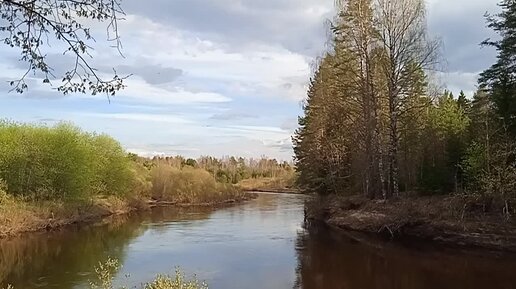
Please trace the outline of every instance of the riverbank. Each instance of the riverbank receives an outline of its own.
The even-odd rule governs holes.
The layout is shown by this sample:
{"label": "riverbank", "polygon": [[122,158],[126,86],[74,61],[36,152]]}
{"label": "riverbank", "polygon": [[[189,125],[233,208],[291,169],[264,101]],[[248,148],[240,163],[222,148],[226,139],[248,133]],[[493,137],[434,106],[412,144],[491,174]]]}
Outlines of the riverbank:
{"label": "riverbank", "polygon": [[341,197],[332,196],[313,199],[307,206],[307,219],[321,221],[329,225],[343,230],[364,232],[383,236],[387,238],[400,240],[413,239],[438,243],[451,246],[474,247],[506,251],[516,252],[516,223],[513,218],[507,218],[501,211],[486,207],[486,201],[471,197],[451,196],[443,196],[400,198],[386,202],[382,201],[373,201],[360,197]]}
{"label": "riverbank", "polygon": [[51,231],[75,224],[85,224],[99,222],[106,218],[118,215],[122,215],[137,211],[146,210],[152,207],[157,206],[191,207],[196,206],[215,207],[240,203],[257,197],[252,193],[242,193],[228,199],[222,199],[210,202],[195,202],[187,203],[152,200],[136,199],[122,199],[115,197],[99,198],[89,201],[65,202],[35,202],[14,200],[14,199],[0,201],[0,238],[12,237],[32,232],[47,231]]}
{"label": "riverbank", "polygon": [[248,190],[250,191],[266,193],[270,193],[287,194],[301,194],[303,193],[299,190],[290,188],[257,188],[259,189]]}
{"label": "riverbank", "polygon": [[[195,160],[179,157],[166,157],[144,158],[125,151],[121,144],[110,136],[94,133],[86,132],[68,123],[60,123],[53,126],[46,126],[38,124],[24,124],[0,120],[0,237],[12,236],[27,232],[50,230],[71,224],[96,221],[108,216],[124,214],[135,210],[144,209],[156,204],[172,204],[178,206],[214,206],[220,204],[234,203],[247,199],[247,195],[226,178],[217,177],[220,172],[213,169],[210,165],[223,163],[215,159],[200,159],[201,167]],[[270,169],[290,171],[288,166],[284,169],[275,162],[271,162]],[[261,169],[262,174],[268,171]]]}

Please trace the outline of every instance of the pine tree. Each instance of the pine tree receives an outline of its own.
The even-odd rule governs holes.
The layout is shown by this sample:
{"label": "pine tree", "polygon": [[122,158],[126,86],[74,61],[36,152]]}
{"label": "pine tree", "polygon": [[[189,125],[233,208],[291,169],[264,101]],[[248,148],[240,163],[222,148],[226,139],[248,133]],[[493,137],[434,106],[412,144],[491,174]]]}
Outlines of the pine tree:
{"label": "pine tree", "polygon": [[461,90],[459,94],[457,102],[458,102],[459,107],[465,111],[465,112],[469,111],[471,103],[470,100],[468,100],[464,92],[464,91]]}
{"label": "pine tree", "polygon": [[482,73],[479,80],[480,86],[488,92],[490,99],[494,106],[495,113],[499,116],[502,126],[506,127],[508,132],[516,137],[516,58],[513,56],[516,55],[516,1],[512,0],[503,0],[500,5],[503,11],[496,15],[489,15],[487,18],[489,23],[488,27],[493,29],[496,33],[500,35],[502,39],[494,41],[489,38],[481,44],[493,47],[498,51],[496,63]]}

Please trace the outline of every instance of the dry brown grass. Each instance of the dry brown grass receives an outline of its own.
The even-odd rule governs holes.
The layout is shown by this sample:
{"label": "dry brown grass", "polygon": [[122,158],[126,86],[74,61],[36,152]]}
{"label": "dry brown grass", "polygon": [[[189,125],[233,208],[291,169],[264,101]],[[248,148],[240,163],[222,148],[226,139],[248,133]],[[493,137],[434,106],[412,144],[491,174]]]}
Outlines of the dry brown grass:
{"label": "dry brown grass", "polygon": [[180,169],[161,164],[152,169],[151,175],[152,183],[152,197],[154,200],[174,203],[179,204],[211,204],[239,200],[244,198],[245,194],[235,187],[229,184],[224,184],[216,182],[215,178],[208,172],[202,169],[187,167]]}
{"label": "dry brown grass", "polygon": [[283,192],[297,192],[294,185],[295,180],[295,176],[284,176],[286,177],[270,178],[252,178],[243,180],[237,184],[242,190],[251,191],[260,191]]}
{"label": "dry brown grass", "polygon": [[50,230],[70,224],[95,220],[111,215],[127,213],[134,208],[128,201],[112,196],[105,198],[99,198],[94,200],[77,202],[42,201],[38,202],[16,199],[0,191],[0,237],[11,236],[26,232],[31,232],[43,230]]}

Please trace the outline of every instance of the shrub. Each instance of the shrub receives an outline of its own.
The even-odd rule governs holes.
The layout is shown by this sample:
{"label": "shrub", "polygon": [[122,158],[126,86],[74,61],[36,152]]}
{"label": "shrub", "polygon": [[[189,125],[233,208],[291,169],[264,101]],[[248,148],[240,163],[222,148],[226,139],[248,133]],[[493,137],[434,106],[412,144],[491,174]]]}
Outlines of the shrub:
{"label": "shrub", "polygon": [[173,277],[161,275],[158,275],[154,281],[145,285],[143,289],[208,289],[208,286],[204,283],[200,283],[195,279],[190,281],[186,280],[184,274],[180,271],[176,269],[176,275]]}
{"label": "shrub", "polygon": [[205,170],[186,166],[181,169],[175,168],[165,164],[160,164],[151,170],[152,187],[152,197],[157,200],[167,201],[181,203],[202,203],[217,202],[239,197],[241,192],[230,184],[226,184],[218,183],[212,175]]}
{"label": "shrub", "polygon": [[[176,270],[175,276],[158,275],[153,281],[142,286],[142,289],[208,289],[208,286],[204,283],[198,282],[195,278],[192,280],[186,280],[185,275],[180,270]],[[102,262],[94,269],[98,280],[95,282],[90,282],[90,289],[114,289],[113,281],[116,274],[121,267],[117,260],[109,258],[106,262],[102,263]]]}
{"label": "shrub", "polygon": [[122,148],[120,144],[108,136],[87,133],[70,124],[62,123],[52,127],[24,124],[2,121],[0,125],[0,176],[7,186],[7,194],[40,200],[71,199],[83,199],[95,194],[112,195],[119,195],[124,194],[129,190],[134,176],[131,170],[131,161]]}

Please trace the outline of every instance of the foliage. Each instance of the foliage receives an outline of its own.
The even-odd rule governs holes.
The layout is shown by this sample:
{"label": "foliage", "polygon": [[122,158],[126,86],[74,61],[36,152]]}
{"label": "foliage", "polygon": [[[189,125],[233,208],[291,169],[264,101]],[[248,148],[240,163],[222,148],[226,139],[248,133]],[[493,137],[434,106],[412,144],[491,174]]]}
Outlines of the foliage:
{"label": "foliage", "polygon": [[259,159],[247,159],[240,157],[229,157],[217,158],[206,156],[201,157],[196,160],[192,159],[186,159],[180,155],[173,157],[155,157],[151,160],[144,160],[144,165],[150,168],[159,164],[165,164],[180,169],[186,167],[200,168],[205,170],[215,177],[217,182],[231,184],[236,184],[247,179],[274,178],[280,178],[289,179],[295,177],[295,171],[294,166],[286,162],[280,162],[275,159],[270,159],[263,157]]}
{"label": "foliage", "polygon": [[477,175],[477,180],[478,187],[471,190],[473,191],[492,198],[503,203],[503,212],[505,216],[509,216],[516,212],[516,140],[507,133],[499,135],[497,140],[488,148],[477,152],[481,157],[481,161],[485,164],[481,173]]}
{"label": "foliage", "polygon": [[95,272],[97,276],[97,282],[91,282],[90,285],[91,289],[113,289],[113,279],[117,272],[121,267],[118,261],[114,259],[108,258],[108,260],[104,262],[100,262],[96,268],[95,266]]}
{"label": "foliage", "polygon": [[0,206],[2,206],[8,204],[12,202],[12,196],[10,196],[7,192],[7,186],[3,180],[1,178],[0,181]]}
{"label": "foliage", "polygon": [[421,182],[420,186],[427,190],[444,192],[459,191],[462,189],[463,177],[463,172],[461,168],[461,162],[464,156],[467,145],[466,146],[467,131],[470,121],[464,110],[460,105],[458,100],[453,98],[451,93],[446,91],[437,100],[435,104],[426,107],[429,112],[428,119],[428,123],[425,128],[425,139],[421,139],[419,144],[413,144],[416,146],[423,145],[425,152],[423,162],[421,168],[423,173],[420,177]]}
{"label": "foliage", "polygon": [[514,56],[516,53],[516,23],[513,18],[516,14],[516,6],[513,0],[502,0],[500,4],[502,11],[496,15],[488,15],[487,19],[489,24],[488,27],[499,35],[500,39],[496,41],[489,39],[483,42],[483,45],[494,47],[498,53],[496,62],[488,69],[481,73],[479,82],[482,88],[488,92],[490,100],[493,105],[494,111],[499,117],[499,121],[503,123],[512,135],[516,136],[516,99],[516,60]]}
{"label": "foliage", "polygon": [[152,198],[156,200],[190,204],[209,203],[217,202],[240,198],[242,194],[239,190],[230,184],[219,183],[210,173],[205,170],[198,168],[194,168],[187,166],[180,169],[164,164],[159,164],[151,170],[152,188]]}
{"label": "foliage", "polygon": [[[94,40],[90,31],[91,20],[107,23],[108,40],[115,42],[117,48],[120,49],[120,39],[118,33],[118,22],[124,14],[119,0],[94,0],[64,1],[42,0],[29,1],[25,0],[2,0],[0,4],[0,17],[3,21],[0,25],[0,33],[5,44],[13,48],[19,49],[21,56],[20,60],[27,63],[27,71],[18,79],[10,82],[14,90],[22,94],[28,87],[25,78],[31,71],[43,78],[43,83],[50,84],[53,79],[62,79],[62,84],[57,90],[63,93],[79,92],[104,93],[112,95],[124,87],[123,82],[124,78],[115,74],[111,80],[103,80],[97,70],[91,66],[89,60]],[[50,57],[45,44],[56,43],[65,45],[65,49],[61,57],[65,58],[70,56],[71,61],[70,68],[61,75],[54,75],[55,71],[48,61]]]}
{"label": "foliage", "polygon": [[[430,94],[426,70],[433,60],[426,64],[420,56],[425,55],[433,59],[436,46],[433,42],[425,43],[426,33],[423,2],[416,0],[377,1],[361,0],[338,1],[339,13],[333,25],[333,49],[323,56],[311,80],[304,108],[304,116],[299,119],[299,127],[293,140],[299,177],[298,182],[303,188],[324,194],[331,193],[361,194],[371,198],[387,198],[396,193],[398,188],[406,193],[433,194],[461,194],[480,195],[481,199],[504,204],[504,214],[513,213],[516,202],[516,62],[516,6],[514,1],[503,0],[501,4],[502,12],[494,16],[488,16],[489,26],[502,37],[498,41],[487,40],[482,44],[495,47],[499,53],[496,63],[481,74],[479,81],[480,87],[471,101],[462,90],[457,99],[448,91]],[[403,53],[400,59],[394,59]]]}
{"label": "foliage", "polygon": [[[142,285],[142,289],[208,289],[208,286],[204,283],[200,283],[197,279],[189,280],[186,279],[184,273],[177,269],[175,276],[158,275],[152,282]],[[90,282],[91,289],[113,289],[114,287],[113,283],[115,275],[121,267],[118,261],[114,259],[108,258],[107,262],[101,263],[94,269],[97,276],[97,282]]]}
{"label": "foliage", "polygon": [[0,123],[0,178],[4,180],[9,194],[15,196],[21,196],[39,200],[58,199],[82,199],[97,195],[125,195],[131,188],[131,182],[134,177],[131,167],[131,162],[118,142],[107,136],[87,133],[69,124],[63,123],[50,127],[14,123],[5,121]]}
{"label": "foliage", "polygon": [[155,280],[145,285],[143,289],[206,289],[209,287],[204,283],[200,283],[195,279],[191,281],[187,281],[185,278],[184,273],[176,269],[176,273],[174,277],[167,276],[163,275],[158,275]]}
{"label": "foliage", "polygon": [[475,141],[473,141],[469,146],[466,151],[463,159],[461,163],[461,168],[463,169],[465,176],[465,180],[471,190],[477,188],[481,185],[483,176],[487,173],[487,158],[484,145]]}
{"label": "foliage", "polygon": [[509,216],[511,204],[516,198],[516,79],[516,50],[515,46],[516,40],[516,24],[514,20],[516,15],[516,6],[514,1],[502,0],[500,6],[502,11],[496,15],[488,15],[487,18],[490,28],[501,37],[495,41],[489,39],[483,42],[483,45],[494,47],[498,53],[496,62],[489,68],[481,73],[479,81],[481,88],[474,101],[473,108],[479,120],[474,139],[484,145],[485,172],[481,178],[483,185],[480,189],[485,193],[501,199],[505,204],[504,213]]}
{"label": "foliage", "polygon": [[295,182],[296,180],[294,175],[289,178],[285,177],[269,178],[263,178],[255,179],[257,178],[245,179],[238,183],[238,186],[244,190],[251,191],[258,190],[291,190],[295,188]]}
{"label": "foliage", "polygon": [[338,1],[338,15],[333,24],[333,49],[323,57],[312,78],[305,106],[305,116],[299,119],[300,128],[294,138],[297,166],[300,172],[299,183],[309,189],[325,193],[344,191],[352,193],[361,192],[371,198],[380,197],[387,198],[398,193],[400,187],[408,183],[400,184],[400,167],[402,179],[407,170],[414,168],[414,164],[404,167],[398,160],[403,153],[401,146],[409,144],[401,136],[415,133],[419,127],[409,127],[414,124],[427,125],[423,119],[417,124],[406,116],[421,114],[431,101],[424,95],[427,89],[425,70],[434,65],[439,44],[427,36],[424,2],[419,0],[378,1],[360,0]]}

